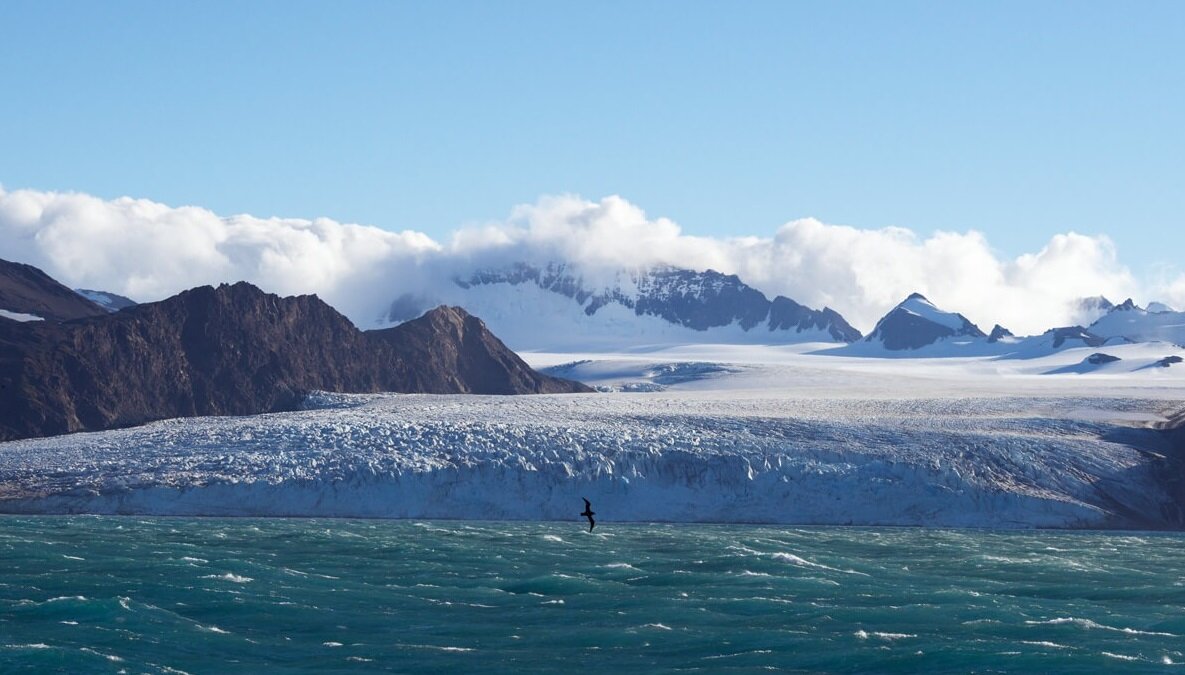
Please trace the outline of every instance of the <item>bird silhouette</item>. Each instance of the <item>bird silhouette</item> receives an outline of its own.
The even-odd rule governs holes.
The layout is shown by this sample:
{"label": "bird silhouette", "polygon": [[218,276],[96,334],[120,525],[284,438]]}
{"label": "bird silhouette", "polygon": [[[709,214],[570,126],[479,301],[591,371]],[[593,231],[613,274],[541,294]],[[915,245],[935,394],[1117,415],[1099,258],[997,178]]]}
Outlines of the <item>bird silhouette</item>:
{"label": "bird silhouette", "polygon": [[587,498],[582,498],[585,504],[585,510],[579,515],[586,517],[589,522],[589,532],[591,532],[595,526],[595,521],[593,517],[596,513],[591,510],[591,504]]}

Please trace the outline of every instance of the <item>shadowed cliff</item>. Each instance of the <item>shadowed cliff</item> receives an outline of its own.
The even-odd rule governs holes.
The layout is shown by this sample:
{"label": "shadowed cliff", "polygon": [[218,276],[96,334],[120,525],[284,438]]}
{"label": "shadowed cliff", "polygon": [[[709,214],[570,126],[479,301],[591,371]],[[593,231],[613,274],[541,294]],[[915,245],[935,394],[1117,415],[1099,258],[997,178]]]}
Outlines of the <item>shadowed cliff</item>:
{"label": "shadowed cliff", "polygon": [[537,373],[500,342],[481,321],[458,308],[440,307],[393,329],[364,332],[316,296],[279,297],[242,282],[231,285],[198,287],[159,302],[143,304],[115,313],[68,321],[0,322],[0,440],[129,426],[165,418],[206,415],[243,415],[292,410],[309,391],[506,394],[588,392],[585,385]]}

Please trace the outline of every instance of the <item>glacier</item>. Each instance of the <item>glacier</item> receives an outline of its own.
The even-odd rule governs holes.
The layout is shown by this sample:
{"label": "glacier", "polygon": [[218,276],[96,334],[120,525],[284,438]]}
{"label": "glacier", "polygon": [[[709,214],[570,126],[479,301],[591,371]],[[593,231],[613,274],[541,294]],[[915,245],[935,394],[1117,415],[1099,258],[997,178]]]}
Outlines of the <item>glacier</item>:
{"label": "glacier", "polygon": [[1180,527],[1180,508],[1164,476],[1177,466],[1160,428],[1181,417],[1181,376],[1176,369],[1139,370],[1136,352],[1129,355],[1130,370],[1093,374],[1048,375],[1053,366],[1083,359],[1073,349],[1003,374],[991,359],[892,361],[813,356],[795,349],[702,347],[625,355],[525,354],[534,365],[564,368],[607,390],[600,394],[515,396],[353,395],[317,393],[301,411],[257,416],[168,420],[136,428],[0,443],[0,512],[417,518],[577,521],[583,497],[591,499],[601,528],[625,521],[961,526],[1024,528]]}

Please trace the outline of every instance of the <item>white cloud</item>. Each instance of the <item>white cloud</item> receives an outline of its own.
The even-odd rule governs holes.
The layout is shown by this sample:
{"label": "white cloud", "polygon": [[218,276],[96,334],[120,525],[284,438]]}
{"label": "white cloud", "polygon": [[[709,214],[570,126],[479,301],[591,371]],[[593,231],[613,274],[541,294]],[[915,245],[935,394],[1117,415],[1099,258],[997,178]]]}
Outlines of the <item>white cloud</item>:
{"label": "white cloud", "polygon": [[[365,328],[372,325],[396,296],[407,293],[431,296],[436,286],[470,270],[516,262],[574,261],[594,283],[601,272],[656,263],[734,273],[772,297],[780,293],[813,307],[831,306],[864,331],[907,294],[919,290],[943,308],[962,312],[986,330],[998,322],[1021,334],[1075,322],[1074,300],[1101,293],[1115,300],[1139,295],[1139,286],[1119,261],[1110,239],[1070,233],[1055,236],[1041,251],[1009,260],[998,255],[981,232],[939,232],[924,238],[905,228],[864,230],[806,219],[786,223],[769,237],[712,238],[687,236],[669,219],[648,217],[642,209],[615,195],[593,202],[574,196],[544,197],[534,204],[515,207],[507,220],[460,229],[443,245],[416,231],[395,232],[325,219],[307,220],[218,215],[198,207],[175,208],[146,200],[128,199],[104,200],[83,194],[0,190],[0,257],[35,264],[69,285],[118,292],[140,300],[155,300],[195,285],[245,279],[277,294],[317,293]],[[1185,276],[1162,286],[1161,299],[1185,306]]]}
{"label": "white cloud", "polygon": [[356,320],[374,310],[372,294],[395,283],[401,274],[416,268],[420,259],[441,249],[428,236],[414,232],[393,233],[374,227],[339,223],[328,219],[264,219],[246,215],[222,217],[198,207],[174,208],[148,200],[123,198],[107,201],[85,194],[0,190],[0,257],[34,264],[69,286],[112,291],[143,301],[156,300],[197,285],[244,280],[280,294],[316,293]]}

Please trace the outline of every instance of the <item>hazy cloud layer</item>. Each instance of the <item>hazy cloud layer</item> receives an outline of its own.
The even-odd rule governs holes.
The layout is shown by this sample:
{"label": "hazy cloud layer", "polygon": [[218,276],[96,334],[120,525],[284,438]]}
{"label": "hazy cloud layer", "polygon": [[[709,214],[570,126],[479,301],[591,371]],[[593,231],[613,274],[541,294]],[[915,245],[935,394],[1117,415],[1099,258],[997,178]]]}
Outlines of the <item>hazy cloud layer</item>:
{"label": "hazy cloud layer", "polygon": [[1073,306],[1078,298],[1102,294],[1117,302],[1131,295],[1141,302],[1158,298],[1185,307],[1185,277],[1170,277],[1145,290],[1119,261],[1111,240],[1072,233],[1055,235],[1042,250],[1010,260],[997,255],[981,232],[939,232],[924,238],[904,228],[864,230],[806,219],[789,222],[770,235],[726,239],[684,236],[674,221],[652,217],[619,196],[593,202],[573,196],[543,197],[536,204],[517,206],[506,220],[460,229],[445,243],[418,232],[395,232],[320,218],[315,220],[222,216],[198,207],[175,208],[141,199],[104,200],[84,194],[0,190],[0,257],[37,265],[68,285],[114,291],[141,301],[155,300],[195,285],[245,279],[277,294],[317,293],[363,327],[373,326],[394,297],[406,292],[431,297],[456,274],[516,262],[568,261],[579,264],[589,282],[596,283],[610,270],[658,263],[733,273],[770,296],[782,294],[813,307],[832,306],[865,332],[885,312],[911,292],[920,291],[943,308],[962,312],[986,330],[998,322],[1021,334],[1079,321]]}

